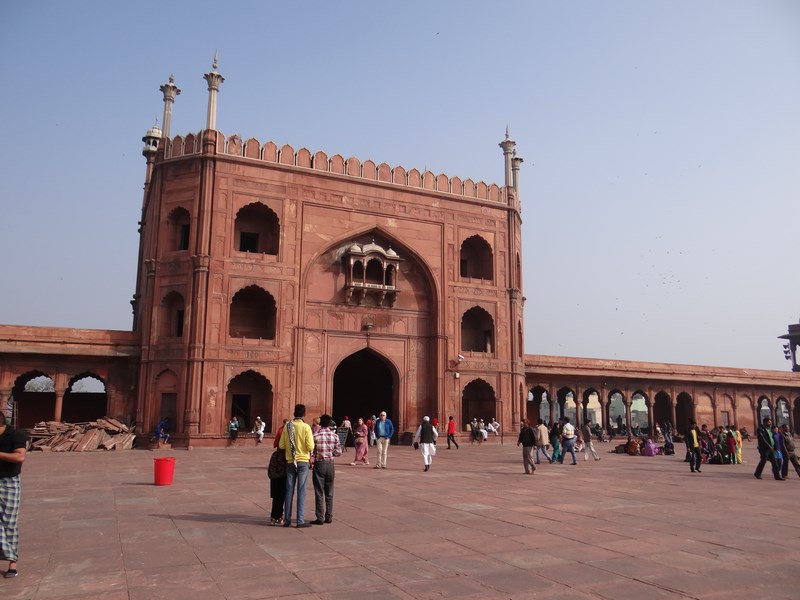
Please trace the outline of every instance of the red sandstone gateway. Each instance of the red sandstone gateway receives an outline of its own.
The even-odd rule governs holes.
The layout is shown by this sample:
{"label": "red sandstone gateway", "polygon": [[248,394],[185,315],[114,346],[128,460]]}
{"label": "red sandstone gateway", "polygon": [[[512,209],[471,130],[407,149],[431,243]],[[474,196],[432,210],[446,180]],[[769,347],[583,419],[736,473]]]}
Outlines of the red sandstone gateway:
{"label": "red sandstone gateway", "polygon": [[[800,415],[797,380],[783,373],[659,365],[524,355],[520,204],[518,194],[519,159],[507,131],[500,145],[504,159],[504,186],[399,167],[223,134],[216,130],[216,97],[223,80],[215,63],[210,73],[207,125],[200,133],[169,137],[172,107],[179,90],[172,79],[164,86],[164,131],[152,127],[143,139],[146,170],[132,332],[0,326],[0,390],[3,405],[13,395],[13,417],[22,428],[43,420],[89,420],[106,414],[136,424],[138,433],[150,432],[163,416],[176,424],[170,441],[185,445],[225,445],[227,421],[235,415],[246,433],[259,415],[273,434],[299,401],[305,404],[309,415],[367,417],[385,410],[405,440],[425,414],[441,419],[452,414],[462,427],[474,417],[499,420],[502,431],[514,431],[521,417],[549,419],[574,411],[576,424],[592,416],[607,427],[616,416],[632,427],[632,412],[649,429],[655,421],[679,425],[683,415],[754,426],[759,412],[794,402],[793,421]],[[79,391],[87,379],[100,382],[102,391],[90,394]],[[43,389],[32,389],[33,382],[46,382]]]}

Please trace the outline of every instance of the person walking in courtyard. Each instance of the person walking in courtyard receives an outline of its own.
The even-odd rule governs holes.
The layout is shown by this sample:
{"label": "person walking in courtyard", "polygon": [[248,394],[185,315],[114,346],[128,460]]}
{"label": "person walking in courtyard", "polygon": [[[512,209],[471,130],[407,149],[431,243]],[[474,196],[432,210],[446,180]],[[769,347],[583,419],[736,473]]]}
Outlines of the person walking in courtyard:
{"label": "person walking in courtyard", "polygon": [[553,449],[552,461],[563,463],[561,459],[561,418],[558,421],[553,423],[549,433],[549,442]]}
{"label": "person walking in courtyard", "polygon": [[233,416],[228,423],[229,443],[230,446],[235,446],[238,438],[238,433],[240,425],[237,417]]}
{"label": "person walking in courtyard", "polygon": [[530,426],[528,418],[522,420],[520,431],[517,442],[517,446],[522,446],[522,455],[524,472],[527,474],[533,474],[536,469],[532,456],[535,445],[535,432]]}
{"label": "person walking in courtyard", "polygon": [[367,425],[369,433],[369,445],[374,447],[377,443],[377,438],[375,432],[375,423],[377,419],[376,415],[372,415],[367,421]]}
{"label": "person walking in courtyard", "polygon": [[795,452],[796,448],[794,441],[791,434],[789,424],[783,424],[782,429],[783,437],[784,455],[784,459],[782,467],[781,474],[785,480],[788,476],[788,471],[789,463],[792,464],[799,478],[800,476],[800,464],[797,456]]}
{"label": "person walking in courtyard", "polygon": [[279,448],[285,451],[287,464],[286,473],[286,495],[284,507],[284,527],[289,527],[291,523],[292,507],[295,488],[297,489],[297,509],[296,524],[297,528],[310,527],[310,523],[306,523],[304,519],[305,509],[305,488],[308,475],[311,456],[315,446],[310,426],[303,421],[306,411],[305,404],[296,404],[294,411],[294,419],[286,424],[280,438]]}
{"label": "person walking in courtyard", "polygon": [[367,426],[364,422],[363,418],[358,418],[356,427],[354,432],[355,452],[355,457],[354,462],[349,463],[353,466],[357,465],[359,462],[369,466],[368,455],[368,442],[369,430]]}
{"label": "person walking in courtyard", "polygon": [[432,461],[433,456],[435,456],[436,450],[435,443],[438,437],[438,430],[430,423],[430,417],[425,416],[422,423],[418,428],[415,434],[413,444],[415,449],[419,449],[423,457],[424,471],[429,471]]}
{"label": "person walking in courtyard", "polygon": [[[779,427],[775,426],[772,429],[775,451],[775,459],[779,474],[782,470],[785,453],[782,431]],[[782,480],[786,477],[781,476]]]}
{"label": "person walking in courtyard", "polygon": [[456,428],[456,424],[454,420],[453,416],[450,416],[448,421],[447,430],[447,449],[451,449],[451,442],[455,445],[456,449],[459,449],[459,446],[455,439]]}
{"label": "person walking in courtyard", "polygon": [[591,421],[588,420],[582,425],[581,430],[583,441],[584,460],[587,461],[590,451],[595,461],[599,461],[600,458],[593,444],[592,438]]}
{"label": "person walking in courtyard", "polygon": [[534,430],[536,451],[535,463],[540,465],[540,452],[548,461],[551,465],[554,459],[548,454],[547,447],[549,444],[549,431],[543,419],[539,418],[537,426]]}
{"label": "person walking in courtyard", "polygon": [[21,503],[21,468],[26,456],[27,435],[23,431],[17,430],[6,424],[5,415],[0,414],[0,559],[9,561],[8,569],[5,574],[4,578],[12,578],[17,576],[17,568],[19,545],[18,517]]}
{"label": "person walking in courtyard", "polygon": [[695,421],[690,420],[686,438],[686,444],[689,455],[690,472],[701,472],[700,465],[702,464],[700,430],[699,430]]}
{"label": "person walking in courtyard", "polygon": [[378,419],[375,424],[375,432],[377,440],[378,455],[375,468],[387,469],[387,463],[388,451],[391,439],[394,434],[394,427],[392,421],[388,419],[385,411],[381,411]]}
{"label": "person walking in courtyard", "polygon": [[570,422],[569,418],[565,416],[562,420],[563,423],[562,428],[562,448],[561,452],[560,463],[563,464],[566,453],[570,452],[572,459],[572,465],[577,465],[577,460],[575,450],[576,436],[574,427]]}
{"label": "person walking in courtyard", "polygon": [[[321,525],[332,522],[333,512],[333,502],[335,473],[334,458],[342,454],[342,450],[339,437],[336,431],[331,427],[332,419],[329,415],[325,414],[320,417],[320,429],[314,436],[314,465],[312,477],[315,494],[315,520],[310,523],[314,525]],[[364,428],[363,419],[358,420]],[[366,438],[361,445],[366,447]],[[356,448],[357,453],[359,447],[357,443]]]}
{"label": "person walking in courtyard", "polygon": [[771,464],[774,478],[777,480],[783,480],[777,465],[775,453],[775,443],[772,431],[772,421],[770,417],[765,417],[757,429],[758,450],[760,455],[760,460],[753,475],[758,479],[761,479],[764,466],[768,460]]}

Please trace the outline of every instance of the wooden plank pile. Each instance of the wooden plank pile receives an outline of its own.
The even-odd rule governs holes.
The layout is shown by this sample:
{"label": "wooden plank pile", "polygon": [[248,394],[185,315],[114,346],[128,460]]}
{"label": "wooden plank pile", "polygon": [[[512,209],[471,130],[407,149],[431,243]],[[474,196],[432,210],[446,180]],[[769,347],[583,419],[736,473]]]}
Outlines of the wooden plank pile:
{"label": "wooden plank pile", "polygon": [[134,429],[111,417],[107,416],[87,423],[70,423],[50,421],[37,423],[33,429],[28,432],[31,440],[31,449],[49,452],[80,452],[102,450],[128,450],[132,448],[135,437]]}

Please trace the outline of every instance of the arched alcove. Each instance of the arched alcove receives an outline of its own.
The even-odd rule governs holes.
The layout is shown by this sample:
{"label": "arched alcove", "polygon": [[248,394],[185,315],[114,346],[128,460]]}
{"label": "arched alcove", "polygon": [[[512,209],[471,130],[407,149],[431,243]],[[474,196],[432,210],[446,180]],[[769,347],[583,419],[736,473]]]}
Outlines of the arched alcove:
{"label": "arched alcove", "polygon": [[365,348],[350,355],[340,362],[334,373],[333,382],[332,415],[337,424],[347,415],[353,424],[360,416],[366,420],[373,415],[377,415],[383,410],[396,426],[397,424],[397,374],[390,362],[373,350]]}
{"label": "arched alcove", "polygon": [[221,424],[224,432],[226,431],[228,422],[232,417],[237,416],[240,426],[240,431],[250,431],[257,416],[265,423],[265,431],[269,432],[273,431],[273,385],[266,377],[252,370],[247,370],[232,378],[228,384],[226,395],[224,418]]}
{"label": "arched alcove", "polygon": [[229,335],[234,338],[266,339],[271,340],[275,338],[276,330],[276,302],[272,295],[259,286],[253,285],[237,291],[232,300],[230,310]]}
{"label": "arched alcove", "polygon": [[487,423],[498,414],[497,401],[494,390],[490,384],[479,378],[468,383],[464,388],[462,394],[462,420],[465,424],[473,418],[482,419]]}

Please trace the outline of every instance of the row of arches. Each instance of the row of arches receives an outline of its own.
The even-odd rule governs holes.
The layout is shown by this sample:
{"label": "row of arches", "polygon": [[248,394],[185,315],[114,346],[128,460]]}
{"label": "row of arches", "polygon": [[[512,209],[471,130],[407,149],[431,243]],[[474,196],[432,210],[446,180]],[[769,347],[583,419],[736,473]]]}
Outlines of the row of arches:
{"label": "row of arches", "polygon": [[54,379],[43,371],[33,370],[20,375],[15,380],[6,402],[6,416],[15,427],[24,428],[32,428],[38,423],[44,421],[63,421],[77,423],[92,421],[109,415],[108,394],[105,381],[94,372],[83,372],[73,375],[62,390],[57,388]]}
{"label": "row of arches", "polygon": [[696,398],[684,391],[677,393],[673,399],[667,391],[661,390],[653,394],[651,399],[644,390],[636,390],[628,399],[621,389],[610,389],[603,399],[597,389],[589,388],[582,393],[580,400],[576,403],[575,392],[569,387],[559,388],[553,398],[548,397],[548,392],[542,385],[530,389],[527,396],[527,417],[534,420],[541,418],[549,422],[565,416],[570,418],[572,422],[599,424],[606,432],[620,434],[648,434],[653,432],[656,424],[663,426],[667,423],[674,430],[684,433],[690,419],[699,421],[709,420],[709,426],[744,425],[753,428],[767,416],[777,425],[788,424],[794,432],[796,423],[800,422],[800,397],[795,399],[793,409],[791,400],[779,395],[774,401],[764,394],[752,402],[747,398],[737,404],[731,396],[724,394],[714,399],[704,393],[702,398]]}
{"label": "row of arches", "polygon": [[[280,220],[273,210],[258,201],[242,207],[237,213],[234,222],[234,250],[241,253],[271,255],[277,256],[279,250],[280,234]],[[190,246],[191,222],[192,218],[190,212],[185,207],[177,207],[170,212],[166,220],[167,236],[167,252],[189,251]]]}

